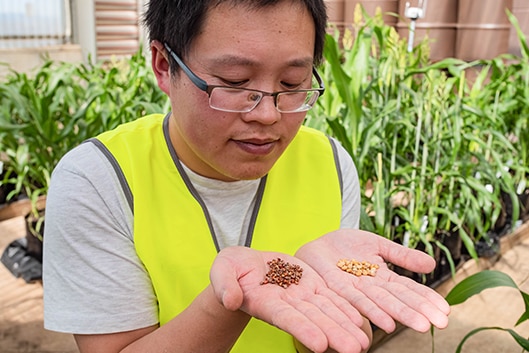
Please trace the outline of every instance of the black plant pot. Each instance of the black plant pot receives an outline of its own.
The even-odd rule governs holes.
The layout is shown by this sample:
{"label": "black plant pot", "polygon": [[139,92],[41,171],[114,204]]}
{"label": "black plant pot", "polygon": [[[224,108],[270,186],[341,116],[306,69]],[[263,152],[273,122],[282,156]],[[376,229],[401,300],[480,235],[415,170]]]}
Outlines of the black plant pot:
{"label": "black plant pot", "polygon": [[25,217],[26,222],[26,248],[27,254],[42,263],[43,243],[42,241],[44,236],[44,210],[39,211],[37,216],[30,214]]}
{"label": "black plant pot", "polygon": [[520,214],[520,219],[524,222],[529,221],[529,187],[528,187],[519,195],[520,209],[521,207]]}
{"label": "black plant pot", "polygon": [[31,213],[25,217],[26,229],[26,235],[10,243],[2,254],[0,258],[1,263],[16,277],[22,277],[28,284],[42,279],[42,256],[43,246],[42,242],[44,227],[44,209],[36,216]]}
{"label": "black plant pot", "polygon": [[500,235],[493,232],[489,232],[486,236],[482,238],[475,242],[475,247],[478,257],[483,258],[493,259],[498,257],[501,252],[501,246]]}
{"label": "black plant pot", "polygon": [[492,232],[500,236],[507,234],[511,231],[511,227],[513,219],[513,205],[511,197],[507,192],[501,191],[500,193],[501,211],[499,216],[495,223],[491,228]]}
{"label": "black plant pot", "polygon": [[[16,198],[11,198],[8,202],[7,198],[10,193],[15,190],[15,189],[14,185],[10,184],[4,184],[0,186],[0,205],[6,204],[12,201],[16,200]],[[1,179],[1,175],[0,177]]]}
{"label": "black plant pot", "polygon": [[[432,243],[434,259],[436,260],[437,265],[433,272],[425,275],[412,272],[397,266],[391,265],[392,269],[399,274],[410,278],[418,282],[433,288],[438,286],[453,275],[448,256],[444,250],[439,247],[434,243]],[[455,268],[457,269],[461,263],[467,260],[462,251],[462,241],[459,234],[452,232],[438,231],[435,237],[443,246],[447,248],[453,261]],[[421,243],[415,248],[418,250],[425,251],[425,246]]]}
{"label": "black plant pot", "polygon": [[[12,183],[6,183],[1,185],[0,186],[0,205],[6,205],[15,201],[27,198],[27,195],[22,191],[16,194],[16,185]],[[10,172],[9,179],[17,179],[17,174],[13,172]],[[4,180],[6,177],[6,171],[0,173],[0,180]],[[1,162],[0,160],[0,172],[1,170]],[[9,201],[8,199],[9,196]]]}
{"label": "black plant pot", "polygon": [[499,218],[491,229],[491,236],[493,237],[497,236],[502,237],[513,232],[513,226],[519,221],[525,222],[529,220],[529,188],[526,188],[521,194],[517,195],[518,199],[519,207],[518,211],[519,215],[515,220],[513,216],[515,212],[513,203],[511,197],[508,193],[502,191],[500,195],[500,200],[502,205],[502,209]]}
{"label": "black plant pot", "polygon": [[24,279],[28,284],[42,279],[42,263],[37,260],[32,256],[28,255],[27,248],[26,238],[19,238],[9,244],[8,245],[0,257],[0,261],[15,277]]}

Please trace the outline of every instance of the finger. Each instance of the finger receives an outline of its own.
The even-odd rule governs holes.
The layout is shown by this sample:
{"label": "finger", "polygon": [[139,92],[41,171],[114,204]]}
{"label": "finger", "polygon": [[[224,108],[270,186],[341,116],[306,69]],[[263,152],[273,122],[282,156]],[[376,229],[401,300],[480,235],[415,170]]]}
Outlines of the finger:
{"label": "finger", "polygon": [[379,250],[381,255],[386,262],[390,262],[396,265],[414,272],[421,273],[429,273],[435,269],[436,263],[434,259],[426,253],[419,250],[407,248],[391,240],[380,237]]}
{"label": "finger", "polygon": [[[424,316],[399,299],[400,294],[394,292],[398,290],[394,288],[386,289],[386,283],[377,285],[368,285],[362,288],[362,292],[372,300],[386,313],[393,319],[402,323],[402,324],[420,332],[424,332],[428,330],[430,326],[429,320]],[[398,289],[401,290],[402,286]]]}
{"label": "finger", "polygon": [[400,276],[396,275],[397,279],[393,280],[402,284],[406,286],[411,290],[425,298],[431,302],[437,308],[443,313],[447,315],[451,312],[451,308],[446,299],[437,292],[428,286],[422,285],[413,280],[409,278],[404,276]]}
{"label": "finger", "polygon": [[333,306],[337,308],[342,315],[345,315],[346,319],[352,322],[357,326],[361,326],[364,322],[364,318],[356,308],[344,298],[338,295],[333,291],[329,289],[324,289],[320,291],[320,294],[328,298],[332,301]]}
{"label": "finger", "polygon": [[[290,298],[289,302],[295,309],[301,313],[310,321],[316,324],[326,337],[326,345],[318,347],[315,351],[323,351],[330,347],[340,352],[349,353],[359,353],[363,348],[357,337],[361,337],[362,342],[366,343],[367,337],[357,326],[353,324],[358,329],[357,334],[351,334],[350,329],[345,328],[324,312],[330,310],[326,305],[329,301],[325,298],[318,295],[311,297],[311,301],[300,300],[296,298]],[[300,341],[309,348],[315,346],[311,339],[304,341],[299,338]],[[348,322],[343,324],[347,326],[352,323]],[[322,302],[326,302],[325,306]]]}
{"label": "finger", "polygon": [[351,279],[349,274],[336,276],[342,280],[333,280],[328,282],[328,286],[334,291],[344,298],[352,305],[363,315],[366,317],[378,327],[386,332],[392,332],[396,329],[396,325],[392,317],[378,306],[376,303],[358,289],[356,287],[357,279]]}
{"label": "finger", "polygon": [[295,337],[302,344],[313,352],[322,352],[326,350],[328,346],[328,341],[326,336],[317,324],[312,321],[303,313],[289,303],[282,301],[279,302],[270,300],[266,304],[270,307],[269,310],[274,313],[270,319],[271,320],[264,320]]}
{"label": "finger", "polygon": [[[442,297],[429,288],[421,285],[407,278],[394,275],[385,280],[383,279],[365,279],[360,282],[359,289],[370,298],[394,319],[415,330],[421,332],[425,332],[429,330],[431,324],[442,329],[448,325],[448,320],[449,306],[447,310],[441,303],[445,300]],[[428,299],[433,297],[433,302]]]}
{"label": "finger", "polygon": [[448,324],[448,315],[439,310],[439,309],[423,296],[407,288],[405,290],[400,284],[394,283],[388,283],[388,290],[405,305],[428,320],[428,324],[423,326],[418,321],[416,327],[408,325],[420,332],[426,332],[430,327],[430,323],[437,327],[442,328],[446,327]]}
{"label": "finger", "polygon": [[408,278],[402,278],[397,282],[388,283],[388,288],[398,299],[406,304],[419,313],[423,315],[435,326],[439,328],[445,328],[448,324],[448,315],[450,312],[450,308],[448,304],[440,295],[430,288],[419,284]]}
{"label": "finger", "polygon": [[217,257],[212,266],[210,272],[210,281],[217,299],[221,302],[226,309],[234,311],[239,309],[243,302],[243,292],[238,281],[238,275],[232,263],[227,259],[223,257]]}
{"label": "finger", "polygon": [[[338,296],[332,291],[328,289],[324,289],[317,295],[312,296],[309,301],[315,305],[326,315],[343,328],[357,340],[363,349],[368,348],[370,341],[368,337],[361,327],[364,323],[364,319],[353,306],[344,299]],[[332,347],[333,341],[328,337]]]}

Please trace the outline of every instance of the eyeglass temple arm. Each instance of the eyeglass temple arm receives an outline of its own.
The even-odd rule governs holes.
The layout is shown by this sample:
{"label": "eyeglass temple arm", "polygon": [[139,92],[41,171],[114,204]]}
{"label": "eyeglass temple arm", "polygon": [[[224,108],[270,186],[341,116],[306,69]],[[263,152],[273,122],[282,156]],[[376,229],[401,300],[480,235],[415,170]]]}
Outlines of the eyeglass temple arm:
{"label": "eyeglass temple arm", "polygon": [[320,92],[319,96],[321,97],[324,94],[325,90],[325,86],[321,77],[315,67],[313,65],[313,74],[315,77],[318,84],[319,84]]}
{"label": "eyeglass temple arm", "polygon": [[[168,45],[167,43],[164,43],[164,47],[165,47],[167,51],[180,67],[197,87],[203,91],[208,92],[208,86],[207,82],[195,75],[179,57],[174,52]],[[320,97],[325,93],[325,87],[322,79],[314,66],[313,69],[313,73],[320,87]]]}
{"label": "eyeglass temple arm", "polygon": [[165,47],[167,51],[189,78],[197,87],[203,91],[207,92],[208,90],[208,84],[202,79],[195,75],[179,57],[174,52],[168,45],[167,43],[164,43],[164,47]]}

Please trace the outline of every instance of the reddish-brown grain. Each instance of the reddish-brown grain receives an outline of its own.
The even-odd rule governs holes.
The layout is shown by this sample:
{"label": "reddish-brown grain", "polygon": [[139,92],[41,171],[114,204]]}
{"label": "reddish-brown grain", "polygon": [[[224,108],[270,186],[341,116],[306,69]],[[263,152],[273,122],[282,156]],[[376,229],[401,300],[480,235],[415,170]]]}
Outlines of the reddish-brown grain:
{"label": "reddish-brown grain", "polygon": [[292,284],[298,284],[302,276],[303,269],[298,265],[289,263],[279,258],[277,258],[267,262],[269,269],[268,273],[266,275],[264,280],[260,283],[261,285],[270,283],[278,285],[284,288],[288,288]]}

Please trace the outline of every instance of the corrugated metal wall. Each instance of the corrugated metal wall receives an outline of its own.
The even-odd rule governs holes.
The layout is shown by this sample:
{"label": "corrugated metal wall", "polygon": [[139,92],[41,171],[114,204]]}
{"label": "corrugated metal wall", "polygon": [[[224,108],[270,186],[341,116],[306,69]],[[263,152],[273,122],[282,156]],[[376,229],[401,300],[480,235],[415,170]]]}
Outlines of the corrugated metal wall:
{"label": "corrugated metal wall", "polygon": [[135,53],[139,50],[140,42],[139,8],[137,0],[95,0],[96,45],[97,59],[107,59],[114,55],[118,56],[131,55]]}

